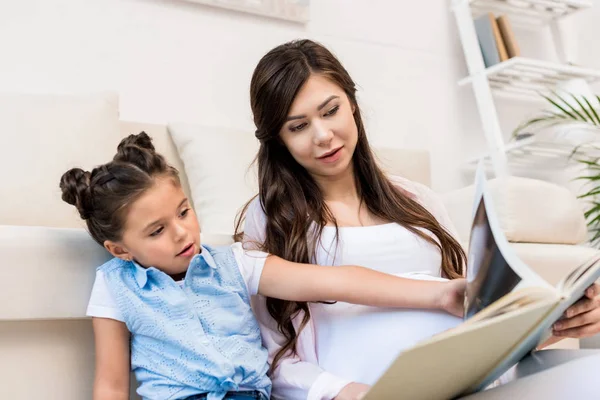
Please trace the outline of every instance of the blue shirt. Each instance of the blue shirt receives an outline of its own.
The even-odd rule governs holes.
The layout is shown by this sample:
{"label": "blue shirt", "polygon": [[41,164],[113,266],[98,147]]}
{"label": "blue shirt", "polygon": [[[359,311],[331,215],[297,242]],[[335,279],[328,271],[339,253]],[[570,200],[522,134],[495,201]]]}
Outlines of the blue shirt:
{"label": "blue shirt", "polygon": [[207,392],[209,400],[221,400],[227,391],[244,390],[260,390],[269,398],[272,384],[266,374],[268,369],[268,353],[262,346],[259,327],[250,307],[250,297],[231,247],[217,248],[203,247],[201,253],[193,258],[186,274],[184,287],[180,287],[171,277],[154,267],[144,268],[135,263],[115,258],[98,268],[105,276],[108,287],[131,334],[131,366],[140,385],[136,392],[145,399],[178,399]]}

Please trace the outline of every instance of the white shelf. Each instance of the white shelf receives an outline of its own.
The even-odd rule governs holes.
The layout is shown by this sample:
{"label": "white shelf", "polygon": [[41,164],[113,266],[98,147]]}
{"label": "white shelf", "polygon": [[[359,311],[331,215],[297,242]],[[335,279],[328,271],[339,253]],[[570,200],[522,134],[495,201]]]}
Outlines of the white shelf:
{"label": "white shelf", "polygon": [[486,13],[491,12],[497,15],[507,15],[513,25],[521,27],[535,28],[545,25],[549,22],[572,14],[582,9],[592,7],[594,2],[591,0],[469,0],[470,6],[474,18]]}
{"label": "white shelf", "polygon": [[[541,142],[532,137],[507,144],[505,148],[508,163],[511,169],[530,170],[560,170],[575,162],[569,158],[575,146],[570,143],[562,143],[554,141]],[[469,161],[470,168],[474,167],[480,158],[476,158]],[[489,156],[483,157],[485,164],[490,164]]]}
{"label": "white shelf", "polygon": [[[492,91],[497,95],[509,97],[517,97],[533,99],[539,99],[539,92],[547,93],[556,87],[557,83],[576,78],[581,78],[590,83],[600,80],[600,70],[578,67],[519,57],[515,57],[486,69],[483,73],[487,75]],[[472,83],[474,77],[470,76],[459,81],[460,86]]]}

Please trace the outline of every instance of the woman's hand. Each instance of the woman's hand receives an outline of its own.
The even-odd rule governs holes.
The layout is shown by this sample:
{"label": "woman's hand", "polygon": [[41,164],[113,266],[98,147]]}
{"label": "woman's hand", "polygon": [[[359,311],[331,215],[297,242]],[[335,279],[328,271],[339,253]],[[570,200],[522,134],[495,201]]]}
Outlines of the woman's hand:
{"label": "woman's hand", "polygon": [[555,323],[553,327],[553,335],[562,338],[568,337],[573,338],[583,338],[595,335],[600,332],[600,284],[595,283],[586,290],[584,297],[568,309],[564,314],[564,318]]}
{"label": "woman's hand", "polygon": [[463,277],[458,279],[455,279],[445,282],[440,285],[441,289],[438,298],[438,308],[458,317],[463,317],[464,313],[464,301],[467,281]]}
{"label": "woman's hand", "polygon": [[361,400],[370,388],[370,386],[365,384],[357,383],[353,382],[345,386],[333,400]]}

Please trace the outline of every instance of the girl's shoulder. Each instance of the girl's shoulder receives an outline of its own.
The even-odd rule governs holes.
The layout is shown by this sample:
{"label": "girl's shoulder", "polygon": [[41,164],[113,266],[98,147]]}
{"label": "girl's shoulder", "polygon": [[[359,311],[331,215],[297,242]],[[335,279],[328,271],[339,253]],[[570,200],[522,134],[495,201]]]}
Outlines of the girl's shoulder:
{"label": "girl's shoulder", "polygon": [[102,272],[103,275],[113,272],[117,270],[125,268],[127,266],[128,262],[116,257],[114,257],[107,261],[103,264],[96,268],[97,273],[98,272]]}

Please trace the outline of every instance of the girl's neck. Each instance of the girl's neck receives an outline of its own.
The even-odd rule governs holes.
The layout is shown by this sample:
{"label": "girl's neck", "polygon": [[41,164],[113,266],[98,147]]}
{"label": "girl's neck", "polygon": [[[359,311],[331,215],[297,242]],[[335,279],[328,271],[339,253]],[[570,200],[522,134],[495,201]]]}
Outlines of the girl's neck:
{"label": "girl's neck", "polygon": [[320,188],[324,199],[327,202],[333,201],[354,202],[359,200],[352,163],[342,174],[334,176],[314,176],[315,181]]}
{"label": "girl's neck", "polygon": [[177,273],[179,274],[169,275],[175,282],[177,282],[182,280],[185,278],[187,271],[183,271],[185,272]]}

